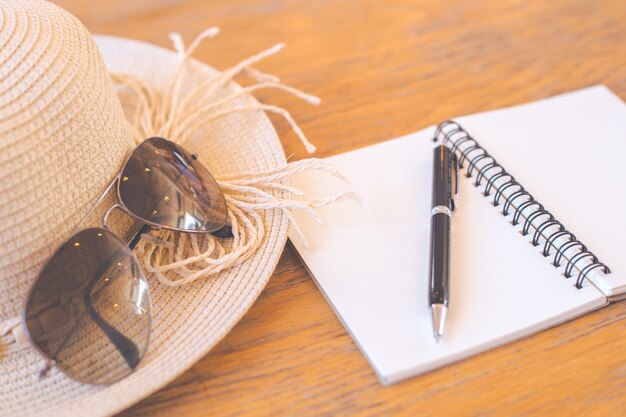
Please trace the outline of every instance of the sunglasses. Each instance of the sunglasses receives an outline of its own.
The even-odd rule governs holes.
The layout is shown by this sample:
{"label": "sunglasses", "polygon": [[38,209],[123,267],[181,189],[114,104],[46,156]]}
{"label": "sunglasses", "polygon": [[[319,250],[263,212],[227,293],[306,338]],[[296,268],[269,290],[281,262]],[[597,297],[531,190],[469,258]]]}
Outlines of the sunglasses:
{"label": "sunglasses", "polygon": [[[106,210],[100,227],[88,228],[78,231],[62,244],[48,260],[30,290],[22,316],[22,323],[28,340],[46,358],[46,364],[39,375],[44,376],[53,365],[77,381],[92,384],[111,384],[129,375],[138,365],[147,350],[151,329],[150,301],[147,280],[132,250],[141,239],[141,235],[153,228],[195,233],[212,233],[220,237],[230,236],[225,198],[217,183],[207,169],[199,162],[196,154],[191,154],[180,146],[164,138],[152,137],[140,144],[127,159],[122,170],[101,196],[95,206],[105,197],[113,186],[117,184],[117,202]],[[105,224],[113,209],[119,209],[140,222],[125,241],[114,233]]]}

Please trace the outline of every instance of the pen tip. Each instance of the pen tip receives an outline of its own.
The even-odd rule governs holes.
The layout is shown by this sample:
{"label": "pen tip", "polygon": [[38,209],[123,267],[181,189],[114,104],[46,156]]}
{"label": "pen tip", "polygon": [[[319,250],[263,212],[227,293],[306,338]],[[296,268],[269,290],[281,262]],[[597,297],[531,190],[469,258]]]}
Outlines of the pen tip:
{"label": "pen tip", "polygon": [[434,338],[438,343],[443,335],[446,315],[447,309],[445,305],[441,304],[433,304],[431,307],[432,314],[433,332]]}

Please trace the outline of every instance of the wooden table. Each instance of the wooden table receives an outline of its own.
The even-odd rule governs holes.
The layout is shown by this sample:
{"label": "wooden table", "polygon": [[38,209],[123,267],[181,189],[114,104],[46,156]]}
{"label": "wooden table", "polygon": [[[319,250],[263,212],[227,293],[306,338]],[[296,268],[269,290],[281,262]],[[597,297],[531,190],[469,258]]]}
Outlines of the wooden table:
{"label": "wooden table", "polygon": [[[217,25],[224,30],[219,37],[202,45],[195,56],[220,69],[281,40],[290,45],[284,52],[260,64],[258,68],[280,75],[286,82],[323,97],[323,104],[316,109],[280,93],[264,91],[259,98],[287,107],[319,149],[318,157],[328,156],[416,131],[452,116],[522,103],[602,82],[626,100],[626,0],[572,1],[472,0],[405,1],[159,0],[110,0],[102,2],[59,0],[59,4],[77,15],[91,31],[139,39],[169,47],[168,31],[180,31],[187,40],[208,26]],[[617,416],[626,414],[626,303],[622,302],[537,335],[387,388],[382,386],[297,259],[289,243],[273,277],[256,304],[217,348],[170,385],[125,412],[121,416],[237,416],[248,415],[295,416],[380,415],[563,416]],[[273,117],[287,154],[305,158],[305,152],[285,123]]]}

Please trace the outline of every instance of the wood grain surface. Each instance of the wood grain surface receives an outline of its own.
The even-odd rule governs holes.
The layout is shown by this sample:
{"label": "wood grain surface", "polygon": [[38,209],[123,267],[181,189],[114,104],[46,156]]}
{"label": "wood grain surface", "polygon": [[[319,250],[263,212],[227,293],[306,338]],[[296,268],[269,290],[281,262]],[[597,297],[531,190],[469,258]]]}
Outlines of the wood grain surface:
{"label": "wood grain surface", "polygon": [[[281,93],[262,91],[259,98],[287,107],[319,149],[318,156],[323,157],[403,135],[457,115],[522,103],[596,84],[604,84],[626,100],[626,0],[573,1],[524,1],[518,0],[432,1],[132,0],[83,1],[61,0],[56,2],[79,17],[92,32],[140,39],[169,47],[168,32],[179,31],[188,40],[208,26],[220,25],[223,34],[199,47],[197,57],[220,69],[275,43],[286,40],[289,48],[257,67],[281,76],[284,81],[322,97],[322,106],[311,107]],[[384,389],[295,256],[293,247],[288,244],[271,282],[245,317],[217,348],[171,384],[119,416],[387,416],[623,416],[626,412],[626,303],[622,302],[528,338]],[[307,155],[283,121],[272,117],[287,152],[297,159]]]}

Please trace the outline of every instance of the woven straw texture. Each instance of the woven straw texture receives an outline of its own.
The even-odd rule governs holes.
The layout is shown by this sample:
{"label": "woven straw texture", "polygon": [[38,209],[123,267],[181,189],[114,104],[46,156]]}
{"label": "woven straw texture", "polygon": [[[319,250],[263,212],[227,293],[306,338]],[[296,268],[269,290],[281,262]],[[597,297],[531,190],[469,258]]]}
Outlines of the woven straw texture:
{"label": "woven straw texture", "polygon": [[[98,49],[110,71],[138,77],[156,88],[167,85],[175,70],[177,58],[173,52],[144,43],[107,37],[97,37],[97,48],[88,32],[76,19],[58,7],[41,1],[21,0],[2,0],[0,6],[0,196],[0,322],[19,315],[29,288],[46,258],[71,232],[115,175],[133,146],[124,113]],[[262,244],[255,255],[232,269],[208,280],[201,280],[176,288],[165,287],[149,277],[153,316],[153,331],[148,352],[137,371],[127,378],[110,386],[90,386],[73,381],[54,368],[45,379],[38,380],[37,375],[43,361],[33,348],[26,345],[0,347],[0,416],[108,416],[120,411],[167,384],[207,353],[239,320],[261,292],[275,267],[287,237],[288,220],[281,210],[268,210],[263,213],[266,228]],[[270,169],[285,164],[284,153],[271,123],[262,111],[231,114],[208,124],[183,145],[194,151],[215,175]],[[190,82],[216,76],[217,71],[194,60],[191,64]],[[113,227],[121,231],[129,226],[129,222],[118,218]],[[226,88],[236,92],[240,87],[232,83]],[[246,95],[240,99],[252,103],[253,98]]]}

